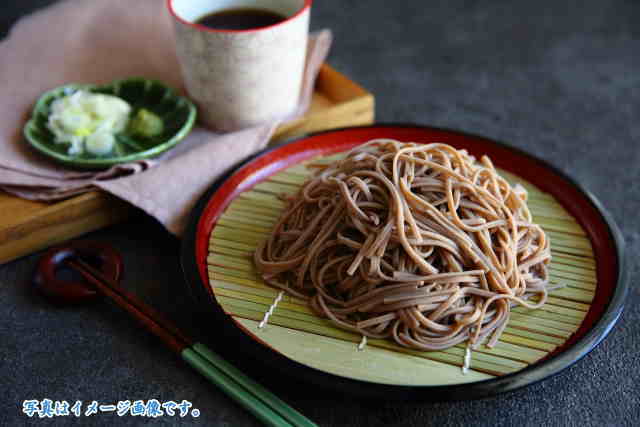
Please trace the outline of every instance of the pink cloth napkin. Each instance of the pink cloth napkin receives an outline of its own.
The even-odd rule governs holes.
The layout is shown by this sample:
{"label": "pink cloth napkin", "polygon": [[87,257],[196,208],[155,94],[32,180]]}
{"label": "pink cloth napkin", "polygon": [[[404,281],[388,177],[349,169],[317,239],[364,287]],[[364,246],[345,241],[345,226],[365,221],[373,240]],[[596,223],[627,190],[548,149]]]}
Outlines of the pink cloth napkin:
{"label": "pink cloth napkin", "polygon": [[[199,197],[215,179],[241,160],[266,146],[279,121],[235,132],[222,134],[196,127],[182,143],[158,159],[119,165],[108,170],[97,172],[73,171],[48,160],[31,149],[22,137],[22,128],[36,99],[45,91],[66,83],[106,83],[119,78],[141,76],[157,79],[173,87],[184,90],[176,55],[172,24],[163,0],[66,0],[21,19],[13,28],[8,37],[0,43],[0,190],[33,200],[57,200],[98,188],[105,190],[137,206],[156,218],[172,233],[180,234],[190,211]],[[332,39],[330,31],[324,30],[310,37],[304,82],[297,116],[304,113],[309,105],[317,74],[328,53]]]}

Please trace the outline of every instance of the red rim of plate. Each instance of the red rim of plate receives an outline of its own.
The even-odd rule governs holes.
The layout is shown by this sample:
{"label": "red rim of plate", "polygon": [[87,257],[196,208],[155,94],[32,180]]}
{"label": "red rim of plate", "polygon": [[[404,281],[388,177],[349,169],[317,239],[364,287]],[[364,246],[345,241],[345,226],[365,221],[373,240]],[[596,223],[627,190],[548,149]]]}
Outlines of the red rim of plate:
{"label": "red rim of plate", "polygon": [[216,29],[192,22],[184,19],[175,12],[173,5],[174,0],[166,0],[167,8],[172,16],[179,22],[184,25],[189,26],[198,30],[201,31],[216,33],[249,33],[267,30],[283,25],[293,20],[306,11],[311,8],[313,0],[304,0],[303,6],[296,12],[282,21],[268,26],[248,29],[244,30]]}
{"label": "red rim of plate", "polygon": [[[580,359],[593,348],[608,334],[620,315],[627,289],[623,265],[623,240],[614,222],[598,201],[570,178],[543,161],[505,144],[482,137],[450,130],[413,125],[374,125],[348,128],[317,133],[267,151],[248,161],[226,179],[221,179],[201,201],[201,209],[196,209],[192,221],[192,229],[186,236],[183,253],[183,267],[187,276],[189,261],[185,252],[195,255],[198,280],[191,274],[191,285],[205,291],[216,305],[215,296],[209,284],[206,259],[208,254],[209,238],[217,220],[228,206],[238,195],[283,169],[319,155],[328,155],[347,150],[363,142],[376,138],[393,138],[401,141],[426,142],[443,142],[458,148],[463,148],[478,157],[484,153],[490,157],[495,166],[516,174],[554,196],[558,201],[582,226],[592,243],[597,266],[597,289],[589,311],[579,329],[560,347],[543,359],[518,372],[488,380],[451,386],[416,386],[450,392],[436,397],[453,399],[484,396],[520,387],[540,380],[556,373]],[[234,325],[244,330],[248,337],[267,346],[263,341],[233,321]],[[413,389],[417,387],[377,385],[381,390],[386,387]],[[465,395],[464,388],[471,389]],[[350,379],[351,382],[367,383]]]}

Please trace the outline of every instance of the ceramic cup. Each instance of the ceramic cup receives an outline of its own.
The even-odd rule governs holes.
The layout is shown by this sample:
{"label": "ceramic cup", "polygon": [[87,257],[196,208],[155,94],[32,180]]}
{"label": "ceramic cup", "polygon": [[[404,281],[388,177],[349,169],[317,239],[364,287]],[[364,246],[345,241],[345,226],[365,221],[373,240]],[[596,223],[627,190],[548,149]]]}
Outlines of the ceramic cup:
{"label": "ceramic cup", "polygon": [[[167,6],[173,18],[177,51],[187,91],[199,107],[199,117],[208,126],[218,130],[228,131],[252,126],[273,119],[284,118],[295,110],[299,100],[305,64],[310,10],[312,0],[167,0]],[[246,30],[213,29],[194,22],[208,14],[233,8],[257,8],[266,9],[287,17],[284,21],[271,26]]]}

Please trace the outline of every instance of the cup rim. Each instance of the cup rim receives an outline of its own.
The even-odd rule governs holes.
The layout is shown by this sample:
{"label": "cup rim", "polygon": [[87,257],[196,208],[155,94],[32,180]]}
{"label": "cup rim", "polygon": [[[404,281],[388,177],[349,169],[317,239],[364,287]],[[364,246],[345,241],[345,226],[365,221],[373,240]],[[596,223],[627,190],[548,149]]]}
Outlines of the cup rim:
{"label": "cup rim", "polygon": [[194,28],[200,31],[203,31],[215,33],[248,33],[262,31],[283,25],[296,18],[310,8],[314,0],[304,0],[303,6],[294,14],[282,21],[268,26],[241,30],[225,29],[216,29],[192,22],[187,21],[181,17],[174,11],[173,4],[174,0],[166,0],[167,7],[171,15],[179,22],[183,24]]}

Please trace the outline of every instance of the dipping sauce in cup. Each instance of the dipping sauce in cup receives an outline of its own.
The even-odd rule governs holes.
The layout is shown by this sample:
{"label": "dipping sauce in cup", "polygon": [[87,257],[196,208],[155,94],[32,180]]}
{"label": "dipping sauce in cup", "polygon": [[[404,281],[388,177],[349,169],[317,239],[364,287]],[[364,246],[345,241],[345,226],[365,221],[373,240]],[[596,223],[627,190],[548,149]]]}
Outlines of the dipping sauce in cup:
{"label": "dipping sauce in cup", "polygon": [[234,9],[227,9],[206,15],[197,20],[196,24],[202,25],[214,29],[241,30],[247,30],[271,26],[280,23],[288,18],[285,16],[267,9],[251,8],[236,8]]}
{"label": "dipping sauce in cup", "polygon": [[273,119],[284,118],[295,110],[299,100],[305,63],[311,0],[167,0],[168,8],[174,18],[177,52],[187,90],[190,96],[199,106],[199,116],[207,126],[217,130],[227,131],[254,126]]}

